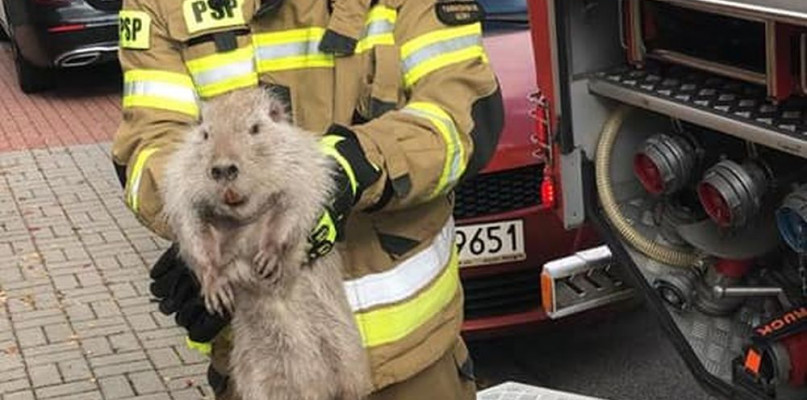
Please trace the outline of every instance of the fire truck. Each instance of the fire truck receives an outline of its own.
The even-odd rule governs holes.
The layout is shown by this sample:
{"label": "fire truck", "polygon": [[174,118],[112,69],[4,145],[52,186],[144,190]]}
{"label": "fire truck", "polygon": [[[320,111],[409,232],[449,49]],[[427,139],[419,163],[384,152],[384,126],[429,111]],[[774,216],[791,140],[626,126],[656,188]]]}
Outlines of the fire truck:
{"label": "fire truck", "polygon": [[625,280],[642,295],[694,376],[709,392],[721,398],[807,400],[807,100],[807,2],[800,0],[527,0],[537,87],[534,94],[535,135],[545,159],[541,188],[557,192],[556,212],[568,231],[590,223],[596,227],[605,245],[546,263],[541,273],[542,307],[555,319],[597,302],[599,292],[608,292],[611,282],[606,265],[618,264]]}

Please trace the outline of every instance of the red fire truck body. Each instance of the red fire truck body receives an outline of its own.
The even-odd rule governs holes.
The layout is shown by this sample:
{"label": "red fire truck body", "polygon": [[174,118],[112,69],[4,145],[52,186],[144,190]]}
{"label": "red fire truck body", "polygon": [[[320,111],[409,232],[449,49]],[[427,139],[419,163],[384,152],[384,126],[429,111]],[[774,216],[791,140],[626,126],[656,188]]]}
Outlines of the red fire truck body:
{"label": "red fire truck body", "polygon": [[[721,398],[807,400],[807,112],[807,2],[780,0],[528,0],[536,80],[536,131],[547,162],[543,179],[557,191],[558,201],[554,209],[566,230],[593,224],[606,245],[549,262],[542,269],[542,305],[550,316],[559,317],[591,306],[591,301],[581,300],[620,279],[600,279],[617,275],[643,295],[695,377],[710,391]],[[620,272],[606,266],[620,264]]]}

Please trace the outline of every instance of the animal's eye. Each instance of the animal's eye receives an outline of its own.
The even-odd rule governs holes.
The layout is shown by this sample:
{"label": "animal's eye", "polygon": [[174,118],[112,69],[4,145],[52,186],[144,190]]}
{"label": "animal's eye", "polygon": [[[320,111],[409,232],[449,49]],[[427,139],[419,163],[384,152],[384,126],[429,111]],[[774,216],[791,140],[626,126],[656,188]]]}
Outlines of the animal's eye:
{"label": "animal's eye", "polygon": [[202,134],[203,140],[208,140],[209,136],[209,135],[208,131],[204,130],[203,129]]}
{"label": "animal's eye", "polygon": [[254,135],[258,134],[260,130],[260,126],[257,124],[253,124],[250,128],[250,134]]}
{"label": "animal's eye", "polygon": [[256,123],[251,126],[249,132],[251,135],[255,135],[259,133],[260,132],[260,128],[259,124]]}

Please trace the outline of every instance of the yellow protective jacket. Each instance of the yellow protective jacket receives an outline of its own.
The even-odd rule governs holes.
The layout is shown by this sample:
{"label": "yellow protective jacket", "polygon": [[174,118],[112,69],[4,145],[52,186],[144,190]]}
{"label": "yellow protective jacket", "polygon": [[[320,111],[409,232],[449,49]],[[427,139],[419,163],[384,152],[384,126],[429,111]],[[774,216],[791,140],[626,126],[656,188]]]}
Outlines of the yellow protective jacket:
{"label": "yellow protective jacket", "polygon": [[[334,123],[354,131],[369,161],[382,169],[382,177],[364,192],[347,223],[345,241],[338,247],[346,261],[345,287],[372,364],[375,385],[378,389],[412,376],[442,356],[457,339],[462,321],[462,297],[454,240],[451,191],[461,178],[474,174],[485,165],[494,151],[504,118],[499,87],[482,45],[479,5],[471,0],[264,0],[267,11],[257,15],[261,0],[125,0],[120,16],[121,49],[119,55],[124,74],[123,119],[113,143],[113,160],[125,187],[126,202],[144,225],[169,240],[172,232],[159,222],[161,168],[188,125],[198,118],[200,101],[240,88],[264,84],[286,96],[294,122],[312,132],[324,132]],[[324,36],[329,38],[327,52],[319,48]]]}

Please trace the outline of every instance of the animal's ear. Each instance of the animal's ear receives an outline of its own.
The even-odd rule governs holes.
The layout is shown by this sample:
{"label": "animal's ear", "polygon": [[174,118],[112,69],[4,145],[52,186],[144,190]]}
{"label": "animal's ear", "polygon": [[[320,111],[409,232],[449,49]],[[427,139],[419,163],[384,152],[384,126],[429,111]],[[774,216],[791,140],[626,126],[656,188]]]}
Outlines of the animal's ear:
{"label": "animal's ear", "polygon": [[289,113],[288,107],[285,101],[283,101],[283,96],[270,86],[265,86],[264,89],[267,100],[269,116],[275,122],[284,122],[291,123],[291,117]]}
{"label": "animal's ear", "polygon": [[282,102],[275,98],[270,98],[269,105],[269,114],[271,119],[275,122],[290,122],[289,114],[288,113],[286,107]]}

